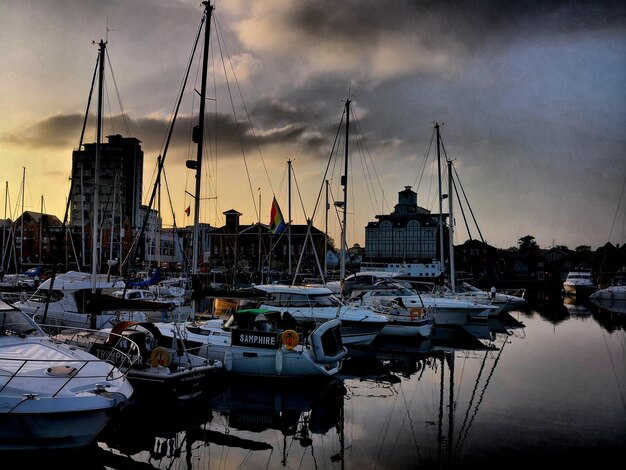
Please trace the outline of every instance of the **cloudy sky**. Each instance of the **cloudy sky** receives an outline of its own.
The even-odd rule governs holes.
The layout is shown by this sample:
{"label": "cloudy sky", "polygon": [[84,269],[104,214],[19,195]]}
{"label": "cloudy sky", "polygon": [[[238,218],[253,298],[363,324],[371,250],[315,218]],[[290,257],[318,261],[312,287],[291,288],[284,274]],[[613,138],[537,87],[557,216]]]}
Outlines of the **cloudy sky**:
{"label": "cloudy sky", "polygon": [[[378,214],[390,213],[405,185],[417,191],[419,205],[438,213],[436,159],[432,139],[435,121],[440,123],[444,146],[475,219],[468,235],[461,211],[455,206],[458,243],[481,236],[494,247],[509,248],[525,235],[533,235],[541,247],[590,245],[593,250],[607,242],[625,243],[626,119],[626,3],[615,1],[544,1],[342,0],[216,0],[211,29],[207,129],[209,143],[204,153],[201,222],[223,225],[222,212],[233,208],[242,213],[242,223],[269,222],[271,198],[275,195],[287,218],[291,186],[291,214],[295,224],[310,218],[324,230],[326,179],[331,200],[343,200],[340,178],[344,165],[344,136],[335,141],[347,97],[352,103],[348,190],[348,244],[364,243],[364,226]],[[183,163],[197,154],[188,137],[197,118],[200,71],[196,54],[169,148],[164,149],[167,130],[204,9],[198,0],[4,0],[0,5],[0,173],[8,186],[7,217],[19,216],[24,173],[24,209],[39,211],[43,197],[44,211],[63,218],[68,193],[72,150],[78,146],[100,39],[108,41],[105,77],[104,135],[119,134],[140,139],[145,153],[144,202],[148,202],[153,186],[157,155],[164,153],[166,186],[161,190],[161,210],[166,223],[181,226],[194,221],[184,213],[194,190],[194,176]],[[338,214],[328,211],[329,234],[339,241]],[[95,142],[92,119],[84,141]]]}

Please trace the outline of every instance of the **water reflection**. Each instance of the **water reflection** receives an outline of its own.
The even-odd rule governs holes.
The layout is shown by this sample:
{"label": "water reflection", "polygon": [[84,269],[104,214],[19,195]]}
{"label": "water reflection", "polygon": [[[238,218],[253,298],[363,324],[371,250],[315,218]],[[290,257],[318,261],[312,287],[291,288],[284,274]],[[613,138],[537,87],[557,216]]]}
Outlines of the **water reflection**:
{"label": "water reflection", "polygon": [[500,457],[533,463],[537,458],[589,463],[626,446],[626,375],[617,358],[624,357],[624,336],[626,316],[619,305],[572,304],[558,294],[535,292],[527,308],[490,318],[488,322],[463,328],[437,327],[428,339],[379,338],[371,348],[352,349],[339,376],[327,381],[265,381],[228,379],[212,387],[204,396],[192,401],[172,404],[156,401],[139,403],[109,426],[91,449],[75,461],[102,469],[159,468],[197,469],[214,468],[465,468],[496,462]]}

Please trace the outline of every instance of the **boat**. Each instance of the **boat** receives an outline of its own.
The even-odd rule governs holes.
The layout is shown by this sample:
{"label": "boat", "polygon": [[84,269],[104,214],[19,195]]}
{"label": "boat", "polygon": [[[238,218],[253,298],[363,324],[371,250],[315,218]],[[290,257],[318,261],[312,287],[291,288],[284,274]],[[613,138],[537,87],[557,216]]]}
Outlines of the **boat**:
{"label": "boat", "polygon": [[597,287],[593,273],[590,269],[580,268],[569,272],[563,284],[563,289],[565,294],[580,297],[587,297],[597,290]]}
{"label": "boat", "polygon": [[90,444],[109,422],[110,418],[125,407],[133,395],[133,388],[126,375],[112,364],[81,349],[69,346],[54,340],[26,314],[5,302],[0,302],[0,450],[11,451],[82,448]]}
{"label": "boat", "polygon": [[366,308],[348,304],[339,299],[329,288],[318,286],[266,284],[253,286],[253,290],[264,296],[261,300],[242,300],[239,305],[240,309],[250,307],[277,310],[283,313],[287,312],[300,324],[311,322],[318,324],[335,319],[340,320],[341,339],[344,345],[369,345],[388,323],[388,319],[383,315]]}
{"label": "boat", "polygon": [[346,276],[343,282],[343,292],[341,292],[341,281],[329,281],[324,285],[332,290],[335,294],[340,295],[341,293],[345,299],[349,298],[353,290],[360,290],[364,288],[367,288],[379,282],[392,280],[400,275],[399,273],[390,271],[380,270],[382,271],[362,271]]}
{"label": "boat", "polygon": [[466,300],[471,300],[477,302],[500,307],[494,314],[495,315],[524,307],[528,302],[524,297],[525,289],[516,289],[505,292],[498,292],[494,286],[488,291],[480,289],[472,285],[464,281],[457,285],[455,291],[444,291],[445,295],[454,298]]}
{"label": "boat", "polygon": [[218,360],[199,356],[188,351],[180,338],[169,338],[162,335],[153,322],[121,322],[114,327],[99,330],[81,329],[66,329],[54,335],[54,339],[86,350],[100,359],[111,361],[127,374],[138,395],[145,397],[158,397],[162,399],[187,399],[201,394],[205,385],[210,384],[211,379],[221,372],[222,363]]}
{"label": "boat", "polygon": [[235,375],[282,378],[329,377],[339,372],[347,350],[343,345],[339,331],[340,321],[335,319],[307,328],[299,328],[289,313],[268,309],[240,309],[231,314],[227,320],[219,319],[186,322],[158,323],[156,325],[162,335],[183,340],[186,348],[203,357],[223,362],[225,371]]}
{"label": "boat", "polygon": [[[164,289],[136,288],[125,288],[127,289],[116,290],[111,293],[112,296],[120,299],[126,299],[134,301],[147,301],[153,303],[162,305],[162,310],[156,310],[156,313],[167,312],[166,316],[170,321],[175,320],[179,321],[189,319],[193,317],[193,311],[190,303],[186,302],[183,297],[171,295],[168,290]],[[150,310],[145,313],[151,321],[162,321],[163,318],[152,316],[147,312],[155,312]]]}
{"label": "boat", "polygon": [[620,271],[613,276],[611,283],[607,286],[597,290],[589,295],[590,300],[604,301],[626,301],[626,271]]}
{"label": "boat", "polygon": [[[111,295],[116,290],[124,289],[126,283],[120,278],[110,278],[104,274],[95,275],[88,273],[73,271],[68,271],[46,281],[29,297],[25,296],[19,301],[12,304],[18,308],[28,314],[38,323],[49,325],[54,324],[61,326],[98,329],[110,327],[122,321],[147,321],[150,316],[160,319],[167,316],[172,306],[163,303],[144,301],[137,301],[116,298]],[[96,285],[96,293],[92,292],[94,280]]]}
{"label": "boat", "polygon": [[499,307],[472,301],[452,298],[434,293],[419,292],[400,281],[398,282],[379,282],[370,288],[358,291],[354,290],[350,301],[351,305],[362,305],[375,311],[388,311],[403,312],[410,315],[411,309],[426,309],[431,310],[435,325],[462,325],[468,322],[484,322],[498,311]]}

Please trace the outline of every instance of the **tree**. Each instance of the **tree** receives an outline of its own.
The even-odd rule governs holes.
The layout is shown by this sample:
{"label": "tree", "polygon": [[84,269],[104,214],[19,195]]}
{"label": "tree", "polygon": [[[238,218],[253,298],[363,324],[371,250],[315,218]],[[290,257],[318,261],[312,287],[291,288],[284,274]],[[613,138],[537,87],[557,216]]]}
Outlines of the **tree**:
{"label": "tree", "polygon": [[519,249],[520,253],[532,253],[538,251],[539,247],[535,240],[535,237],[531,235],[526,235],[518,240]]}

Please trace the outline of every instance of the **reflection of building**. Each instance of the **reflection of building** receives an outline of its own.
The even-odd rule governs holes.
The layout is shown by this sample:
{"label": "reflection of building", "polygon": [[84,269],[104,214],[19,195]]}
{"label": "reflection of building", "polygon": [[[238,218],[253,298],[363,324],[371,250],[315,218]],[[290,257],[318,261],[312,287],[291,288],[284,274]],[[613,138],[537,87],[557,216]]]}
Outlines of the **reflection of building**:
{"label": "reflection of building", "polygon": [[[431,214],[430,211],[417,205],[417,193],[411,190],[411,186],[405,186],[404,190],[398,193],[398,203],[390,215],[376,215],[377,222],[369,222],[365,229],[365,261],[391,262],[428,262],[438,257],[438,240],[439,214]],[[448,214],[443,214],[444,224]]]}

